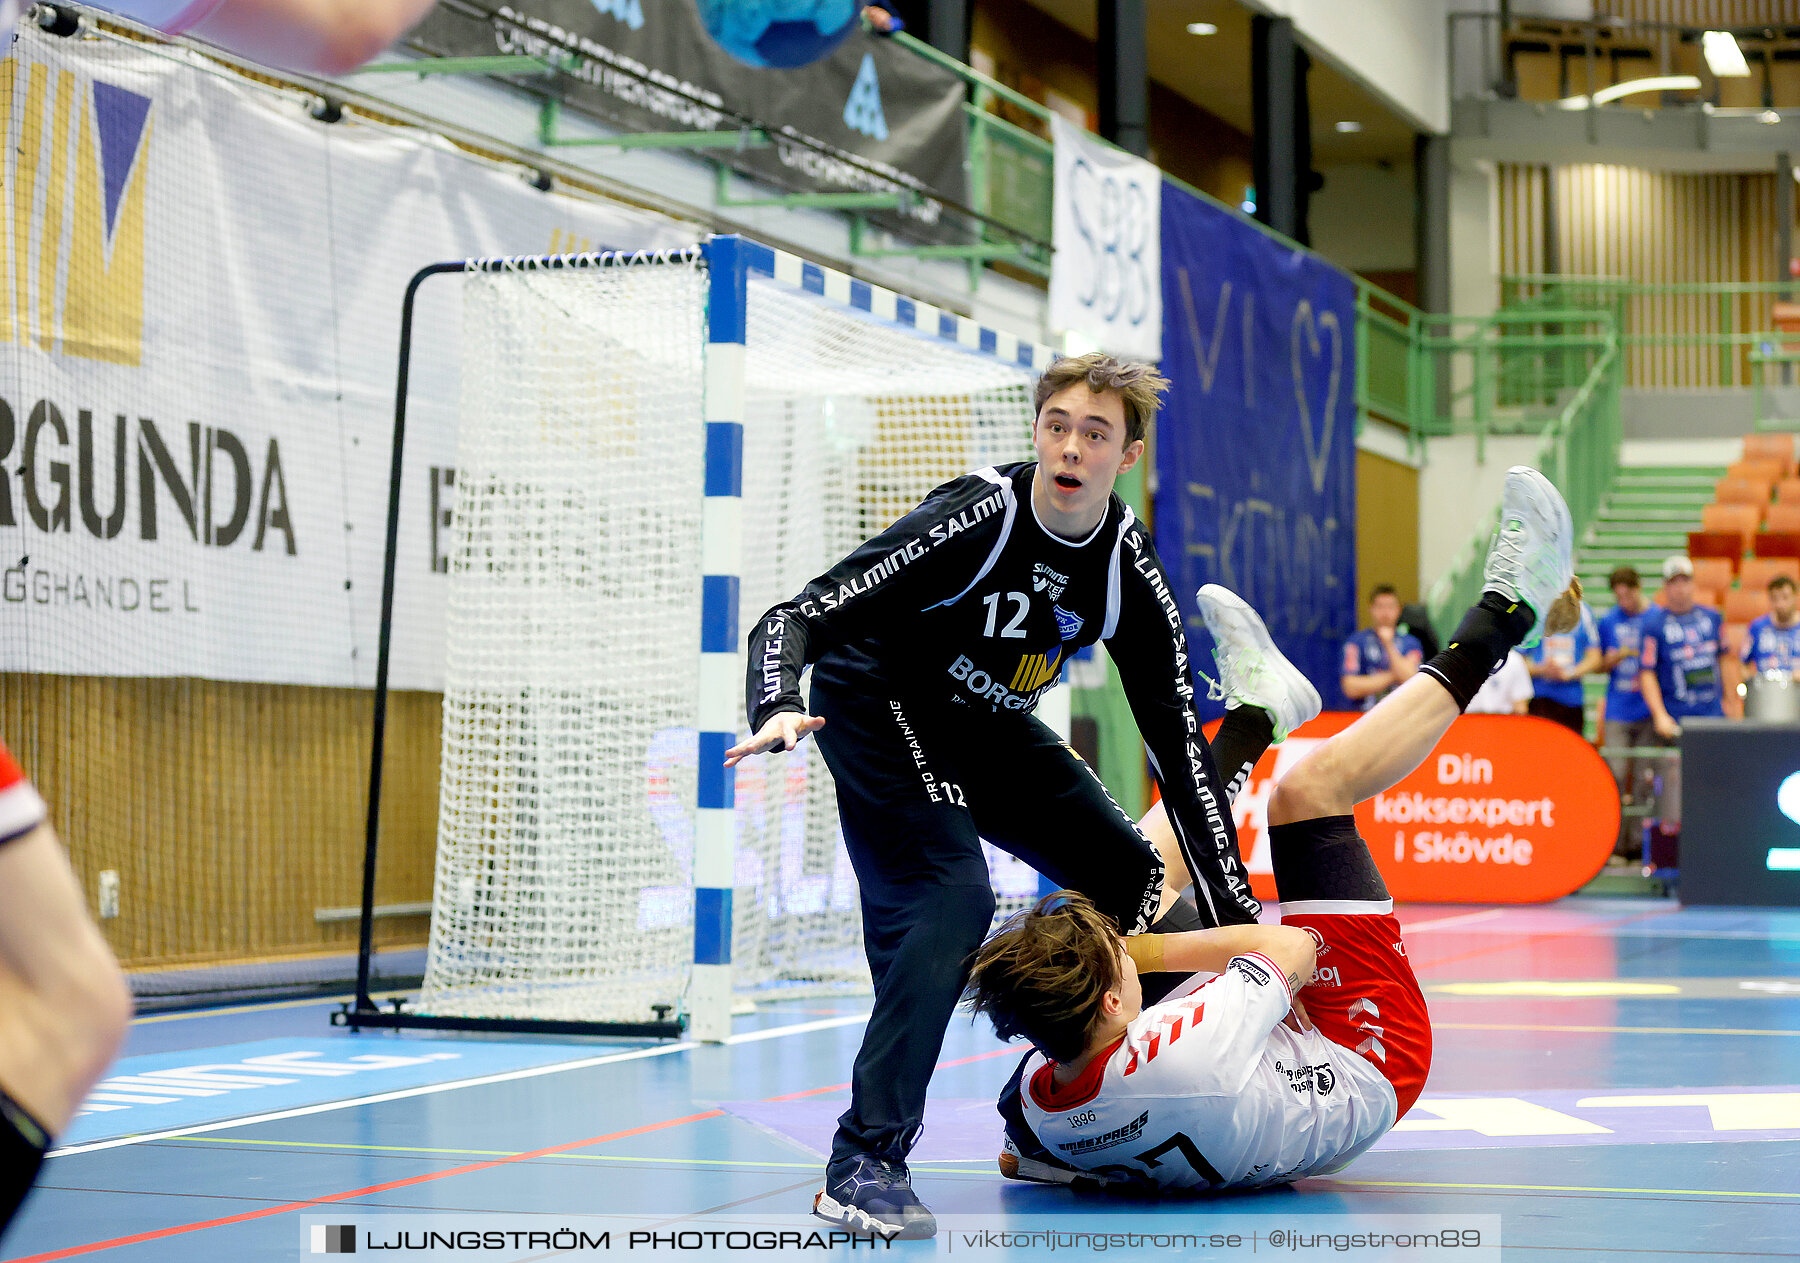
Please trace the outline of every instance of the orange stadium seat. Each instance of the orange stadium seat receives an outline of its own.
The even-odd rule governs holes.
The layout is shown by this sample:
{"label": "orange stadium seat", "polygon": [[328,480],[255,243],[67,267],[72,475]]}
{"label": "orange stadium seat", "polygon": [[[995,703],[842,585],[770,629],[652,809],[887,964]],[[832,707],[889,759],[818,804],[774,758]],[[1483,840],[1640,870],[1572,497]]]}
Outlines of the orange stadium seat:
{"label": "orange stadium seat", "polygon": [[1728,622],[1724,625],[1722,634],[1728,657],[1734,661],[1740,658],[1745,644],[1748,638],[1748,624]]}
{"label": "orange stadium seat", "polygon": [[1777,483],[1775,501],[1779,504],[1800,504],[1800,478],[1786,478]]}
{"label": "orange stadium seat", "polygon": [[1761,505],[1743,504],[1711,504],[1703,507],[1701,518],[1702,529],[1708,531],[1736,531],[1744,543],[1740,551],[1748,551],[1750,540],[1760,525],[1763,509]]}
{"label": "orange stadium seat", "polygon": [[1701,559],[1723,559],[1728,563],[1731,573],[1735,573],[1736,568],[1744,552],[1742,536],[1736,530],[1718,531],[1688,531],[1688,556],[1697,561]]}
{"label": "orange stadium seat", "polygon": [[1800,532],[1800,503],[1786,503],[1776,502],[1766,510],[1763,528],[1764,532]]}
{"label": "orange stadium seat", "polygon": [[1725,558],[1701,556],[1692,559],[1694,570],[1694,581],[1697,587],[1722,590],[1731,586],[1735,565]]}
{"label": "orange stadium seat", "polygon": [[1726,621],[1748,623],[1768,612],[1769,600],[1766,590],[1738,588],[1728,591],[1725,595],[1723,613]]}
{"label": "orange stadium seat", "polygon": [[1761,507],[1769,503],[1773,495],[1774,479],[1766,480],[1728,474],[1719,480],[1715,488],[1715,504],[1741,504]]}
{"label": "orange stadium seat", "polygon": [[1793,476],[1796,470],[1795,437],[1792,433],[1759,433],[1743,436],[1743,460],[1774,461],[1780,465],[1780,477],[1785,479]]}
{"label": "orange stadium seat", "polygon": [[1789,531],[1766,530],[1757,534],[1752,541],[1756,557],[1765,557],[1800,558],[1800,529]]}
{"label": "orange stadium seat", "polygon": [[1772,484],[1789,475],[1792,471],[1788,464],[1773,458],[1745,459],[1728,465],[1724,478],[1742,478],[1750,481],[1765,482]]}
{"label": "orange stadium seat", "polygon": [[1738,582],[1744,589],[1764,590],[1775,575],[1786,575],[1800,584],[1800,559],[1789,557],[1759,557],[1743,561]]}

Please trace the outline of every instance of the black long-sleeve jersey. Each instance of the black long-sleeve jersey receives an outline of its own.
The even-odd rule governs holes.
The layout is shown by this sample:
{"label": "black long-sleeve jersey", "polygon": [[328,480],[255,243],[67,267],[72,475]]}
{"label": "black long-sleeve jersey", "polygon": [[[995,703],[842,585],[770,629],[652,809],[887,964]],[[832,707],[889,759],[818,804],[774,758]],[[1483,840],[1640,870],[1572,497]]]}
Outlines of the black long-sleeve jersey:
{"label": "black long-sleeve jersey", "polygon": [[1085,540],[1066,540],[1041,526],[1032,503],[1033,461],[979,470],[939,486],[921,504],[759,620],[750,637],[747,710],[753,732],[779,711],[805,711],[799,688],[802,670],[813,663],[815,680],[842,691],[994,712],[1031,712],[1075,649],[1106,640],[1184,854],[1200,881],[1202,900],[1231,899],[1253,915],[1258,910],[1237,855],[1226,797],[1195,711],[1188,646],[1178,605],[1145,527],[1115,494],[1100,524]]}

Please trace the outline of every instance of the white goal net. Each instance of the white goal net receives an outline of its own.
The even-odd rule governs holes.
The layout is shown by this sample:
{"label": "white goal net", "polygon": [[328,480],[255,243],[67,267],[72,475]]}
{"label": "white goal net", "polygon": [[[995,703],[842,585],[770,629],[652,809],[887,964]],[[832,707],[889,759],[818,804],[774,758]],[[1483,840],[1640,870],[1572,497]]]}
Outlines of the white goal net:
{"label": "white goal net", "polygon": [[[579,269],[473,273],[464,280],[463,383],[449,582],[440,818],[433,915],[421,1014],[600,1021],[647,1021],[655,1004],[679,1005],[693,953],[695,736],[698,710],[707,274],[703,264],[677,261]],[[1031,374],[1022,368],[896,327],[763,276],[748,279],[741,628],[909,509],[938,484],[976,467],[1029,456]],[[839,832],[832,782],[813,742],[792,753],[751,758],[737,768],[732,960],[739,993],[867,985],[855,883]],[[990,850],[1003,916],[1035,893],[1035,874]]]}

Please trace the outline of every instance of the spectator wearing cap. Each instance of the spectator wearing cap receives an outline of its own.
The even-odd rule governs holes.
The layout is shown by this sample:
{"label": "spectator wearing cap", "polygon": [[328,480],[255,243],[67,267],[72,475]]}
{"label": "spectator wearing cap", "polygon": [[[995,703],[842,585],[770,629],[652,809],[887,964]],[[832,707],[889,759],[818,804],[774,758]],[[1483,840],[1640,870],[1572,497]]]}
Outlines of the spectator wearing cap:
{"label": "spectator wearing cap", "polygon": [[1800,594],[1793,579],[1786,575],[1777,575],[1769,581],[1770,612],[1757,618],[1749,625],[1742,651],[1742,660],[1755,673],[1778,672],[1800,679]]}
{"label": "spectator wearing cap", "polygon": [[1601,660],[1596,623],[1590,608],[1583,601],[1576,626],[1568,632],[1544,635],[1537,645],[1525,652],[1535,691],[1528,708],[1530,714],[1553,720],[1581,735],[1584,729],[1582,676],[1599,669]]}
{"label": "spectator wearing cap", "polygon": [[[1617,567],[1608,578],[1616,604],[1597,620],[1601,670],[1609,675],[1596,723],[1596,745],[1640,749],[1656,743],[1656,734],[1639,682],[1642,622],[1650,607],[1642,589],[1640,577],[1634,566]],[[1649,802],[1653,794],[1655,768],[1648,761],[1629,756],[1613,756],[1608,759],[1620,789],[1622,803]],[[1627,857],[1636,854],[1637,846],[1622,824],[1619,853]]]}
{"label": "spectator wearing cap", "polygon": [[[1678,554],[1663,563],[1664,593],[1663,606],[1651,608],[1642,616],[1639,685],[1659,744],[1676,745],[1682,719],[1698,716],[1722,716],[1721,640],[1723,621],[1718,611],[1696,604],[1691,560]],[[1660,809],[1661,825],[1671,833],[1679,830],[1680,814],[1679,760],[1666,766]]]}

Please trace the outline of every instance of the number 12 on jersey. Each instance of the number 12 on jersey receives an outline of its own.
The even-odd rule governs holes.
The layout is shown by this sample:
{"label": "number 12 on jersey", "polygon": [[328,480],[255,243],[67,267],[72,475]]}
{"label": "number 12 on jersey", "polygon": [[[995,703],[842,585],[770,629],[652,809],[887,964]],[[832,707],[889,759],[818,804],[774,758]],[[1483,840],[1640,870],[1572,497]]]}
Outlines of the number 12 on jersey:
{"label": "number 12 on jersey", "polygon": [[[1013,614],[1003,629],[998,632],[1000,638],[1025,638],[1027,633],[1023,629],[1022,625],[1029,611],[1030,603],[1029,596],[1023,592],[1014,591],[1004,594],[1013,607]],[[996,635],[1001,593],[995,592],[984,598],[982,603],[988,611],[983,635],[990,638]]]}

